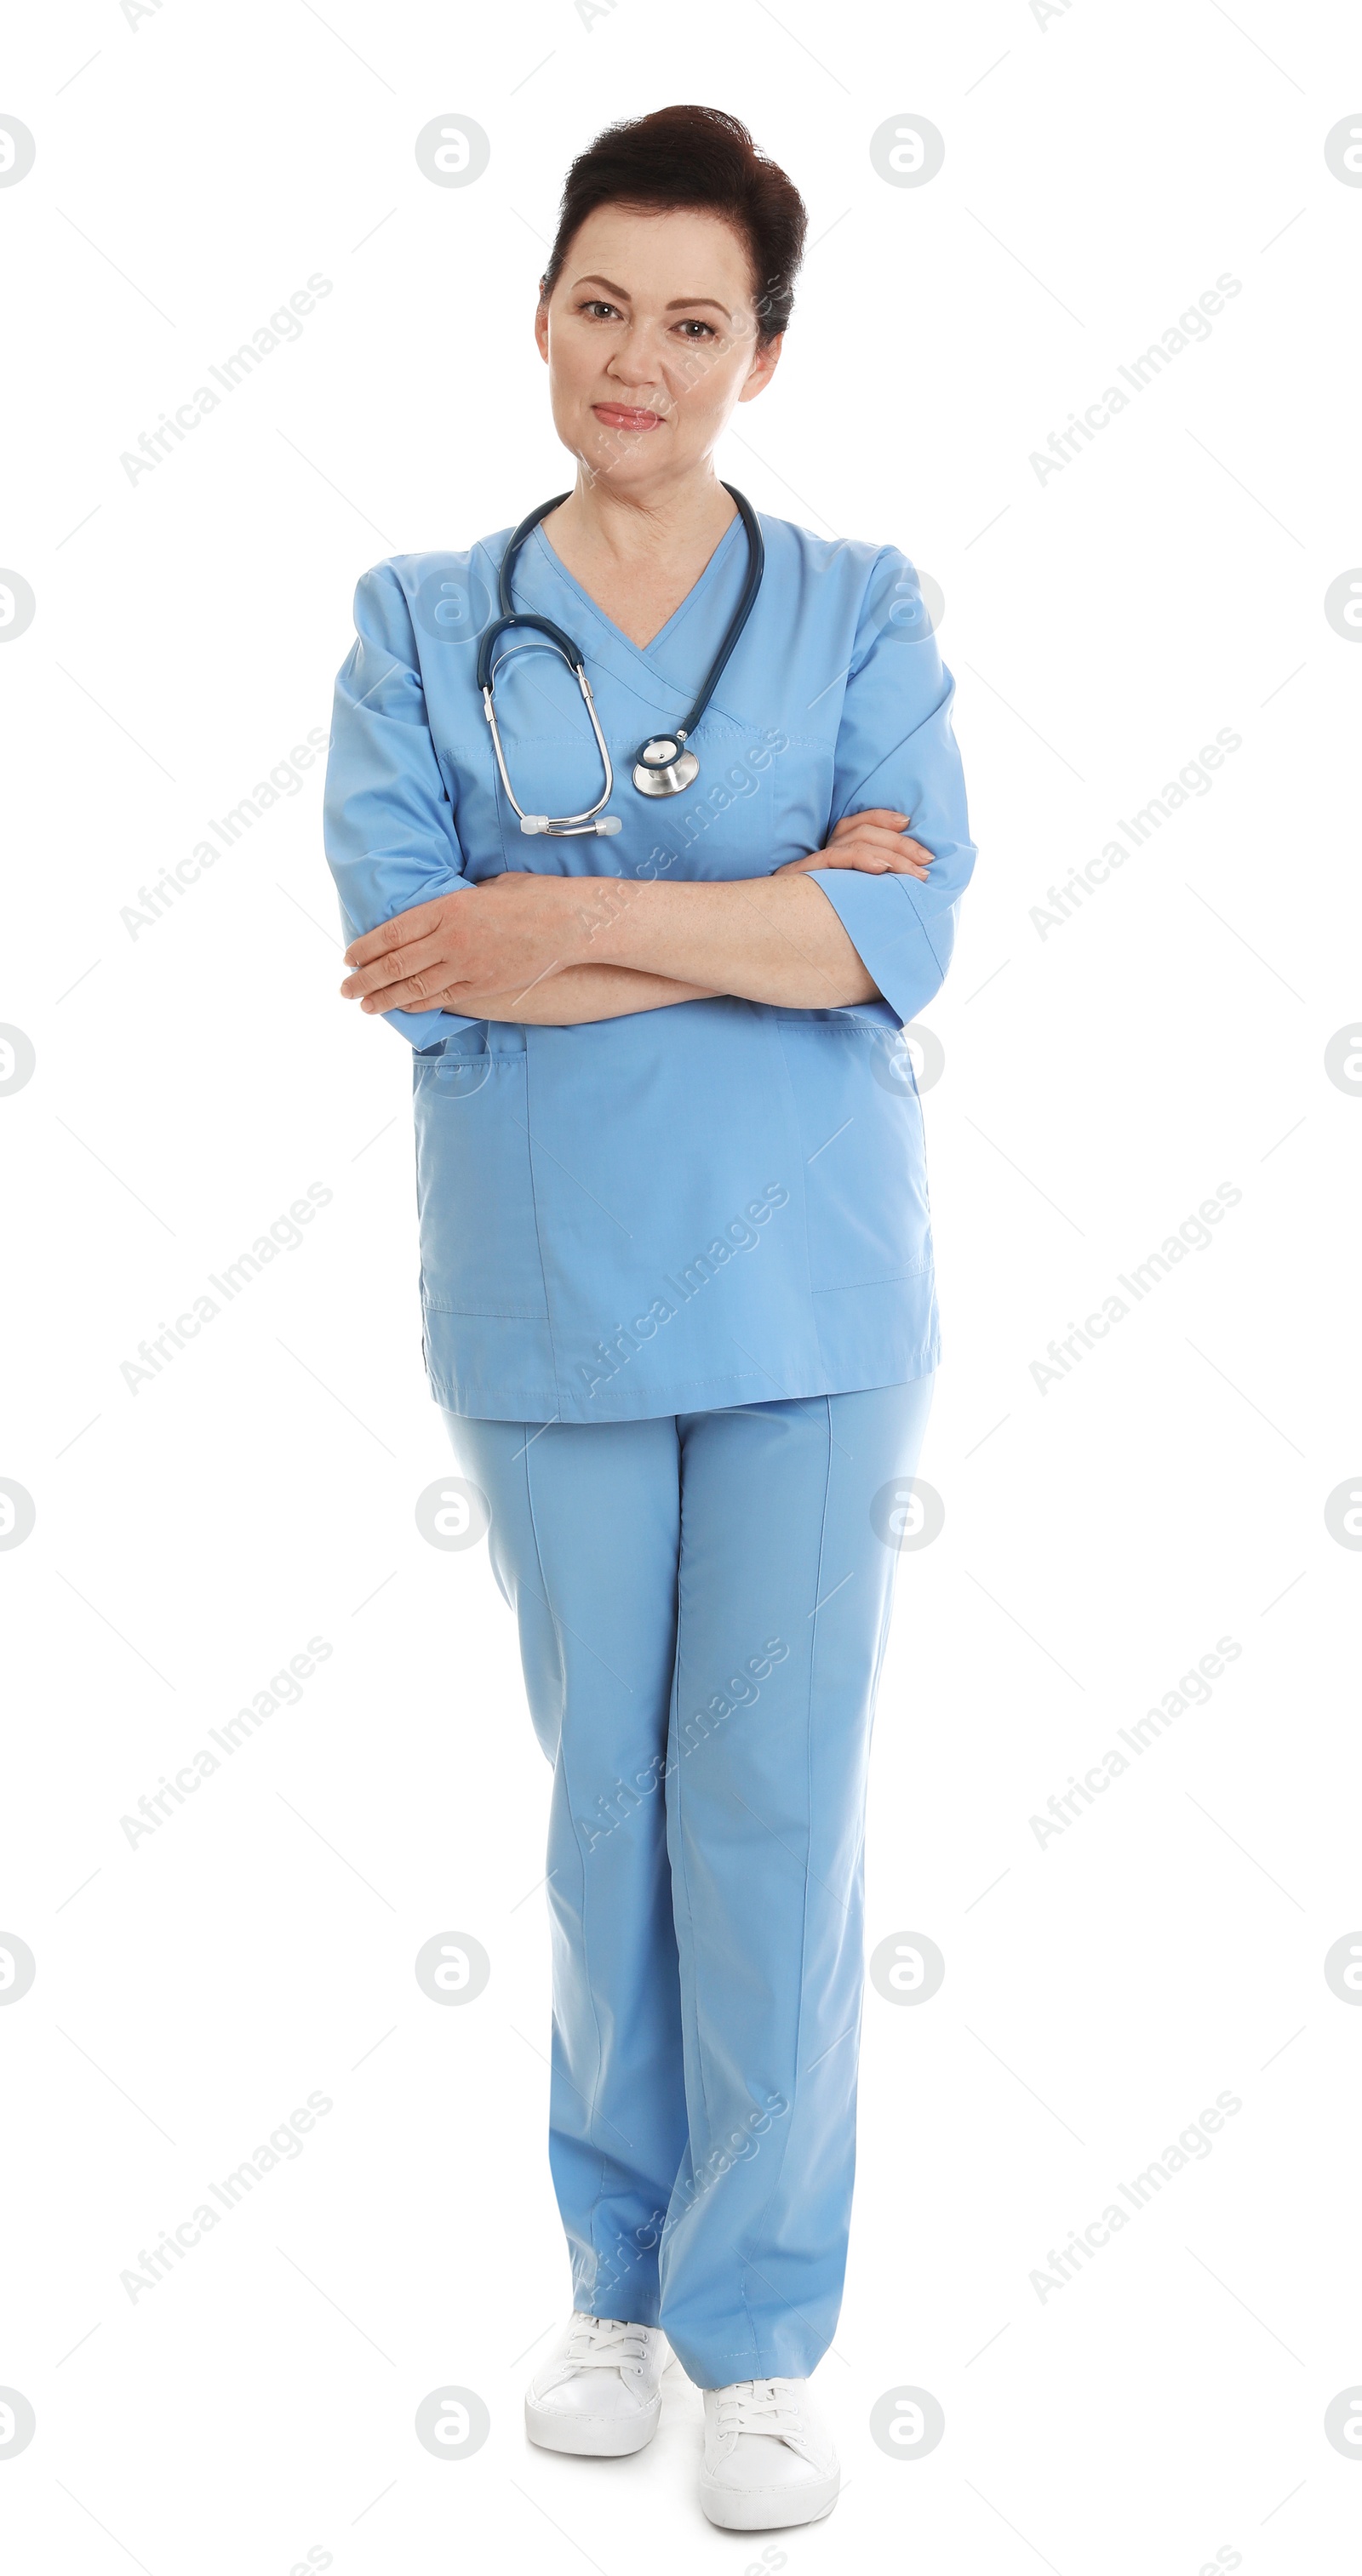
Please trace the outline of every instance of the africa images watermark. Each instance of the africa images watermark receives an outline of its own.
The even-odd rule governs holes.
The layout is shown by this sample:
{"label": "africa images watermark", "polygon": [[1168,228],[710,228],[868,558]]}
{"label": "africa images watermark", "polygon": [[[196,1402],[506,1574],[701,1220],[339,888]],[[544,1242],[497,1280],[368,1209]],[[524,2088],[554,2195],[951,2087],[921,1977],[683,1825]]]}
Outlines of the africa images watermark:
{"label": "africa images watermark", "polygon": [[674,1776],[680,1766],[675,1747],[680,1743],[688,1756],[711,1736],[710,1718],[716,1728],[739,1709],[750,1708],[760,1696],[759,1686],[790,1653],[789,1646],[778,1636],[766,1641],[760,1656],[748,1656],[744,1672],[730,1676],[724,1687],[674,1730],[667,1752],[655,1754],[629,1785],[617,1778],[608,1797],[604,1792],[596,1800],[601,1823],[582,1817],[576,1819],[579,1830],[587,1836],[586,1854],[625,1823],[650,1795]]}
{"label": "africa images watermark", "polygon": [[197,1790],[258,1733],[265,1720],[284,1705],[295,1706],[302,1700],[303,1686],[332,1655],[334,1647],[322,1636],[309,1638],[306,1649],[292,1656],[287,1666],[272,1674],[268,1683],[221,1728],[209,1727],[207,1732],[218,1753],[205,1746],[195,1751],[170,1780],[162,1773],[159,1788],[139,1798],[137,1814],[123,1814],[118,1821],[128,1843],[135,1852],[143,1840],[157,1832]]}
{"label": "africa images watermark", "polygon": [[1113,1745],[1086,1770],[1081,1781],[1071,1773],[1067,1790],[1050,1796],[1047,1814],[1033,1814],[1027,1821],[1042,1851],[1072,1827],[1109,1787],[1166,1734],[1173,1724],[1191,1705],[1206,1706],[1212,1695],[1212,1685],[1243,1652],[1241,1643],[1229,1635],[1218,1638],[1214,1650],[1203,1654],[1195,1667],[1181,1674],[1177,1683],[1130,1728],[1118,1727],[1116,1733],[1126,1752]]}
{"label": "africa images watermark", "polygon": [[120,2274],[121,2283],[134,2307],[142,2294],[157,2287],[179,2261],[246,2198],[283,2161],[294,2161],[301,2153],[306,2135],[333,2107],[331,2096],[314,2089],[300,2106],[221,2183],[211,2182],[207,2190],[220,2206],[215,2209],[207,2197],[172,2231],[164,2231],[154,2250],[140,2249],[136,2266],[126,2267]]}
{"label": "africa images watermark", "polygon": [[1213,1196],[1202,1201],[1196,1214],[1185,1218],[1173,1234],[1127,1273],[1116,1274],[1121,1287],[1127,1291],[1130,1303],[1113,1291],[1103,1299],[1101,1311],[1087,1314],[1081,1326],[1071,1318],[1068,1335],[1063,1341],[1050,1340],[1047,1358],[1030,1362],[1030,1373],[1041,1397],[1047,1396],[1051,1385],[1059,1383],[1121,1321],[1190,1253],[1207,1250],[1215,1239],[1210,1229],[1242,1201],[1242,1191],[1229,1181],[1218,1184]]}
{"label": "africa images watermark", "polygon": [[1176,779],[1165,782],[1159,793],[1128,819],[1118,817],[1115,829],[1125,838],[1108,840],[1097,857],[1075,871],[1062,886],[1049,886],[1046,906],[1032,906],[1028,916],[1042,943],[1051,931],[1064,925],[1132,854],[1146,846],[1162,825],[1194,796],[1200,800],[1210,793],[1214,783],[1213,773],[1224,765],[1225,757],[1242,747],[1242,736],[1229,726],[1220,728],[1213,743],[1204,744],[1196,758],[1184,763]]}
{"label": "africa images watermark", "polygon": [[632,2230],[632,2242],[620,2241],[612,2253],[600,2258],[591,2288],[593,2297],[616,2288],[628,2269],[656,2249],[664,2237],[670,2237],[712,2186],[738,2163],[747,2162],[759,2152],[762,2136],[791,2108],[787,2097],[777,2092],[749,2111],[743,2126],[730,2132],[728,2139],[677,2181],[668,2210],[655,2209],[648,2222]]}
{"label": "africa images watermark", "polygon": [[1050,433],[1047,443],[1050,453],[1032,451],[1028,459],[1043,489],[1050,477],[1061,473],[1083,453],[1083,443],[1093,444],[1097,436],[1171,365],[1175,358],[1196,341],[1203,343],[1212,336],[1212,318],[1242,292],[1242,283],[1229,272],[1222,272],[1208,289],[1129,366],[1120,363],[1116,370],[1130,390],[1112,384],[1080,416],[1071,412],[1066,429]]}
{"label": "africa images watermark", "polygon": [[589,1399],[635,1356],[642,1342],[650,1340],[740,1252],[751,1252],[761,1241],[758,1229],[767,1223],[775,1210],[788,1204],[790,1194],[782,1183],[767,1183],[760,1198],[748,1203],[746,1213],[729,1221],[723,1233],[681,1267],[678,1279],[664,1274],[663,1289],[672,1293],[655,1296],[645,1314],[634,1319],[632,1330],[617,1323],[612,1342],[598,1341],[594,1359],[577,1363]]}
{"label": "africa images watermark", "polygon": [[302,791],[303,775],[327,748],[328,736],[324,728],[315,726],[253,786],[251,792],[219,819],[210,818],[206,828],[222,846],[221,850],[210,841],[201,840],[186,857],[164,871],[152,885],[139,887],[137,903],[120,907],[120,919],[132,942],[166,915],[217,861],[223,850],[231,851],[244,833],[282,798],[291,799]]}
{"label": "africa images watermark", "polygon": [[191,1307],[177,1316],[173,1326],[163,1318],[158,1336],[139,1342],[137,1358],[120,1362],[120,1370],[131,1397],[138,1396],[142,1384],[152,1382],[169,1362],[235,1299],[281,1251],[297,1251],[304,1239],[302,1229],[333,1200],[333,1191],[316,1181],[250,1247],[224,1266],[223,1274],[208,1273],[210,1286],[219,1293],[216,1299],[205,1291],[195,1296]]}
{"label": "africa images watermark", "polygon": [[747,746],[740,759],[736,759],[713,786],[678,815],[679,843],[655,845],[647,860],[636,863],[634,875],[652,878],[674,865],[679,858],[686,856],[715,816],[757,791],[760,776],[789,745],[790,737],[780,728],[760,728],[757,742]]}
{"label": "africa images watermark", "polygon": [[1113,2199],[1083,2231],[1075,2231],[1061,2253],[1051,2248],[1047,2256],[1048,2269],[1037,2266],[1028,2276],[1042,2306],[1052,2293],[1069,2285],[1087,2261],[1157,2197],[1164,2185],[1185,2169],[1191,2160],[1204,2161],[1212,2151],[1215,2135],[1243,2108],[1241,2098],[1227,2089],[1218,2093],[1213,2106],[1205,2109],[1129,2184],[1122,2181],[1117,2187],[1128,2207]]}
{"label": "africa images watermark", "polygon": [[219,389],[203,384],[171,416],[163,412],[155,430],[140,433],[137,451],[122,451],[120,461],[131,485],[136,488],[140,477],[153,473],[195,429],[245,382],[278,346],[303,337],[303,318],[333,291],[332,282],[319,272],[313,272],[304,285],[220,365],[212,364],[207,370]]}
{"label": "africa images watermark", "polygon": [[[656,842],[646,858],[633,863],[633,879],[654,881],[682,860],[716,815],[758,792],[761,776],[777,755],[790,747],[790,737],[780,728],[761,728],[758,737],[711,788],[677,819],[686,829],[680,842]],[[581,891],[576,910],[577,926],[589,942],[618,922],[637,899],[640,887],[628,878],[605,876],[580,880]]]}

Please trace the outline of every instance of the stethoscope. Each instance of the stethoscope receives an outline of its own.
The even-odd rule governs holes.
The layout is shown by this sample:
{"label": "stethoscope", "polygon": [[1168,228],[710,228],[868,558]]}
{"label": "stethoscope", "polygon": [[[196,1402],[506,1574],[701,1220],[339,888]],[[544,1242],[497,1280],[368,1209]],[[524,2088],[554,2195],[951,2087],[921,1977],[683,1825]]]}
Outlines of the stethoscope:
{"label": "stethoscope", "polygon": [[[590,833],[613,836],[622,828],[618,818],[601,814],[614,789],[612,764],[599,722],[581,650],[560,626],[542,615],[515,611],[511,594],[511,578],[517,552],[540,521],[570,496],[565,493],[546,501],[522,520],[513,532],[502,559],[499,580],[500,615],[481,636],[476,675],[502,785],[523,833],[568,836]],[[511,627],[534,628],[560,652],[577,678],[603,764],[605,785],[596,805],[568,818],[526,813],[519,807],[510,783],[494,707],[494,649],[502,635]],[[684,723],[667,734],[651,737],[640,746],[631,779],[637,791],[653,798],[684,792],[699,774],[699,758],[684,746],[701,719],[752,610],[764,571],[764,546],[755,513],[741,492],[725,484],[739,511],[748,539],[749,565],[743,593],[722,642]]]}

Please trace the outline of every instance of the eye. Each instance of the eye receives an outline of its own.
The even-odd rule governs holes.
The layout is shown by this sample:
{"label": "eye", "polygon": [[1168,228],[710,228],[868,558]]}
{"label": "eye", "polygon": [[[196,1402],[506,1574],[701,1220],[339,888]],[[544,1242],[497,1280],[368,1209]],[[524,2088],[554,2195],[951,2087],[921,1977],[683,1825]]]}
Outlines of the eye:
{"label": "eye", "polygon": [[618,309],[604,299],[586,299],[577,309],[592,318],[609,318],[617,315]]}
{"label": "eye", "polygon": [[713,326],[697,318],[691,318],[682,322],[678,327],[682,334],[688,336],[694,335],[712,338],[716,336]]}

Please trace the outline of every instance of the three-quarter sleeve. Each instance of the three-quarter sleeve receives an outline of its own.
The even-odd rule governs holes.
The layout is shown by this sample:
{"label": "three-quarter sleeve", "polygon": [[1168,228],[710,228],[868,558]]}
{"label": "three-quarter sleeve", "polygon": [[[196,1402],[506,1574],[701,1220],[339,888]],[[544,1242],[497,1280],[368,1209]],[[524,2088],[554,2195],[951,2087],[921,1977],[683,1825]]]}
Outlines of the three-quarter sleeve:
{"label": "three-quarter sleeve", "polygon": [[[347,943],[404,911],[468,883],[449,799],[434,751],[409,608],[393,566],[384,563],[361,576],[354,599],[356,641],[337,678],[324,803],[324,839],[327,858],[338,889]],[[451,1013],[392,1010],[382,1016],[418,1049],[472,1023]]]}
{"label": "three-quarter sleeve", "polygon": [[863,603],[838,729],[829,829],[847,815],[878,806],[910,815],[909,834],[933,854],[925,882],[907,875],[872,875],[850,869],[816,869],[808,872],[833,906],[870,975],[902,1025],[911,1022],[933,999],[949,968],[961,894],[971,875],[976,854],[969,833],[963,773],[951,721],[954,682],[944,669],[913,566],[894,548],[884,548],[876,559]]}

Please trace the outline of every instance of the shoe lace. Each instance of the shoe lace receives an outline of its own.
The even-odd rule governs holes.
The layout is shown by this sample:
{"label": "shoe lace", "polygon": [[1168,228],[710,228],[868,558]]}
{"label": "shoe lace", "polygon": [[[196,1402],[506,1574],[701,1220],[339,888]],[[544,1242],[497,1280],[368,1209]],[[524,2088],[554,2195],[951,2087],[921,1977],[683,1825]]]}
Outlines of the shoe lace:
{"label": "shoe lace", "polygon": [[786,2379],[767,2379],[735,2384],[719,2393],[719,2429],[721,2434],[761,2434],[781,2439],[802,2439],[807,2431],[801,2401],[793,2382]]}
{"label": "shoe lace", "polygon": [[573,2319],[565,2358],[574,2367],[620,2368],[632,2364],[641,2365],[646,2357],[646,2329],[639,2325],[577,2313]]}

